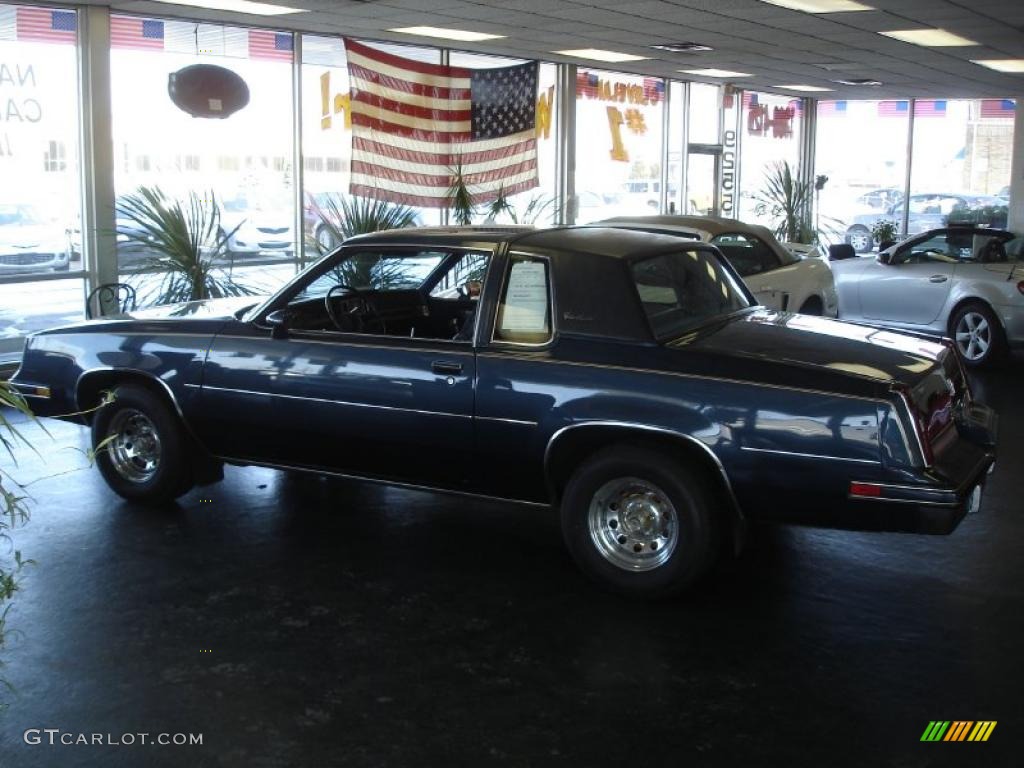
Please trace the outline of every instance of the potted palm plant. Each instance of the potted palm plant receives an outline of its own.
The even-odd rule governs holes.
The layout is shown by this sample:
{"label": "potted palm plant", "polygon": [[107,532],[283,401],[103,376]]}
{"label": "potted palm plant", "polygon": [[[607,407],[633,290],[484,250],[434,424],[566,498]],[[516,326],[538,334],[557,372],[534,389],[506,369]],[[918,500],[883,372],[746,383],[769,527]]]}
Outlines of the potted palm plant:
{"label": "potted palm plant", "polygon": [[136,191],[119,199],[117,203],[117,216],[127,222],[117,230],[129,242],[151,255],[142,263],[143,271],[160,273],[158,286],[147,298],[148,303],[167,304],[214,298],[248,295],[253,292],[234,279],[228,244],[238,227],[228,233],[222,229],[220,209],[212,192],[202,196],[192,190],[184,200],[169,197],[158,187],[139,187]]}

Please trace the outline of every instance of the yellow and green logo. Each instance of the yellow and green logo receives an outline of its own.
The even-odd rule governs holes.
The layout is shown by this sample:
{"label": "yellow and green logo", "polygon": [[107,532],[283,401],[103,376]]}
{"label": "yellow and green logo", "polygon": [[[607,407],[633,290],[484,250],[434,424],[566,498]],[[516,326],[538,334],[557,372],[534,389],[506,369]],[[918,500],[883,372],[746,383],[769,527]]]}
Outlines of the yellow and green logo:
{"label": "yellow and green logo", "polygon": [[935,742],[939,741],[956,742],[970,741],[975,742],[988,741],[998,721],[930,721],[921,737],[921,742]]}

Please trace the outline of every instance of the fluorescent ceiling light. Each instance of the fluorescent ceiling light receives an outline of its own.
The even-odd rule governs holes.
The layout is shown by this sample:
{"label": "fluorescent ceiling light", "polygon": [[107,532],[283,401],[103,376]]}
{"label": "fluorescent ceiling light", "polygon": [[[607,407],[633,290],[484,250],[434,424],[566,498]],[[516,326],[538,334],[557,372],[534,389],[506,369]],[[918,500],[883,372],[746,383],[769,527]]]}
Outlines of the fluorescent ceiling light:
{"label": "fluorescent ceiling light", "polygon": [[738,72],[722,69],[708,68],[700,69],[677,70],[680,72],[693,75],[700,76],[718,78],[740,78],[754,76],[747,73]]}
{"label": "fluorescent ceiling light", "polygon": [[155,0],[153,1],[169,4],[215,10],[221,10],[255,15],[272,16],[306,12],[308,10],[247,0]]}
{"label": "fluorescent ceiling light", "polygon": [[866,11],[876,10],[872,7],[852,0],[761,0],[767,3],[794,10],[812,13],[824,13]]}
{"label": "fluorescent ceiling light", "polygon": [[1008,73],[1024,73],[1024,59],[987,59],[985,60],[972,60],[973,63],[1001,72]]}
{"label": "fluorescent ceiling light", "polygon": [[789,90],[804,92],[829,92],[834,89],[809,85],[804,85],[798,84],[796,85],[778,85],[773,87]]}
{"label": "fluorescent ceiling light", "polygon": [[616,63],[646,60],[648,57],[600,49],[587,48],[585,49],[576,49],[553,51],[553,53],[579,58],[589,59],[603,62]]}
{"label": "fluorescent ceiling light", "polygon": [[504,35],[490,34],[457,29],[426,26],[415,26],[413,27],[394,28],[387,31],[406,34],[452,40],[463,42],[476,42],[495,39],[504,38]]}
{"label": "fluorescent ceiling light", "polygon": [[880,34],[905,42],[921,46],[940,47],[975,46],[979,43],[942,29],[916,29],[912,30],[904,30],[882,31]]}

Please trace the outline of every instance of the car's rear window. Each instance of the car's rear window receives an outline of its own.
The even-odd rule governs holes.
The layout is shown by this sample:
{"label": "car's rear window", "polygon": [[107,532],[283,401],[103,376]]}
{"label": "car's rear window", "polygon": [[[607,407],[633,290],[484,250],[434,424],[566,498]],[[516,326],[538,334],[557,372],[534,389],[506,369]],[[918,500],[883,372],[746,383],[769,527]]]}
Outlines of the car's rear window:
{"label": "car's rear window", "polygon": [[704,250],[688,250],[660,255],[635,262],[631,267],[633,279],[642,305],[655,336],[659,340],[672,338],[716,318],[752,306],[731,272],[724,268],[715,254]]}

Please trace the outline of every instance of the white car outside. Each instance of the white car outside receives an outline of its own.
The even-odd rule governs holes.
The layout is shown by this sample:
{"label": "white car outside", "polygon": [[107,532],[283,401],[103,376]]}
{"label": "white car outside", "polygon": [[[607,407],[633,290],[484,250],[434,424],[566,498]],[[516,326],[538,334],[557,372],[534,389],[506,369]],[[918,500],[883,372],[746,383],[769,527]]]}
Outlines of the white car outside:
{"label": "white car outside", "polygon": [[829,262],[823,259],[793,253],[780,243],[768,228],[744,223],[734,219],[702,216],[656,215],[612,218],[596,223],[601,225],[643,230],[698,240],[716,245],[740,275],[760,303],[772,309],[834,317],[838,315],[838,303]]}

